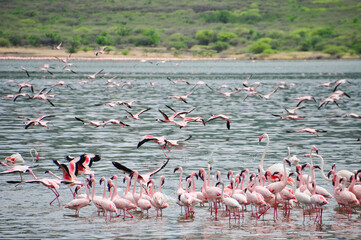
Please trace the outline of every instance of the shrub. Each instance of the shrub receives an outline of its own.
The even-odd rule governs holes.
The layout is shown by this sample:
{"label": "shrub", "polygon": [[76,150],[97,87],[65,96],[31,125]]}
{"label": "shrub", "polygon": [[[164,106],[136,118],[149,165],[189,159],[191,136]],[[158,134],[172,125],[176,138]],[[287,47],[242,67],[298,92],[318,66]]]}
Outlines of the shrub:
{"label": "shrub", "polygon": [[235,33],[231,32],[221,32],[217,34],[217,40],[221,41],[228,42],[232,39],[237,37],[237,35]]}
{"label": "shrub", "polygon": [[173,41],[169,43],[167,48],[170,49],[174,48],[178,50],[182,49],[186,49],[187,47],[186,43],[185,43],[182,41]]}
{"label": "shrub", "polygon": [[85,52],[92,51],[92,48],[88,46],[84,46],[79,49]]}
{"label": "shrub", "polygon": [[130,51],[129,49],[125,49],[121,51],[123,55],[127,55],[131,52]]}
{"label": "shrub", "polygon": [[357,43],[353,45],[352,48],[356,53],[357,54],[361,54],[361,43]]}
{"label": "shrub", "polygon": [[337,55],[341,55],[345,53],[346,51],[347,53],[347,49],[343,46],[329,45],[327,45],[323,51],[325,53],[329,54],[333,56]]}
{"label": "shrub", "polygon": [[149,28],[151,29],[142,29],[140,35],[139,34],[135,40],[135,45],[138,46],[157,46],[160,42],[160,36],[158,32],[153,28]]}
{"label": "shrub", "polygon": [[259,41],[249,46],[249,48],[248,48],[250,52],[254,53],[258,54],[256,53],[261,53],[265,51],[267,49],[271,49],[271,48],[270,44],[269,44],[265,42],[259,42]]}
{"label": "shrub", "polygon": [[218,41],[214,43],[213,44],[211,47],[211,49],[215,50],[218,53],[229,48],[229,44],[226,42],[220,41]]}
{"label": "shrub", "polygon": [[203,29],[205,30],[200,30],[196,33],[195,37],[199,43],[199,44],[203,45],[207,45],[211,42],[212,42],[213,37],[214,33],[213,30]]}
{"label": "shrub", "polygon": [[8,47],[12,44],[11,43],[7,38],[1,37],[0,38],[0,47]]}

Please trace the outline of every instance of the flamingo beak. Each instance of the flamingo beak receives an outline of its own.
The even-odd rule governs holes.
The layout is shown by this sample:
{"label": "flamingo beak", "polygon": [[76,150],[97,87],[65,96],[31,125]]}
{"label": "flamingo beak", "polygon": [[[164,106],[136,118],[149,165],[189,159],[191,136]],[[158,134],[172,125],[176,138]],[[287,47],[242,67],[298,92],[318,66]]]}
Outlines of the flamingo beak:
{"label": "flamingo beak", "polygon": [[315,150],[316,154],[318,154],[318,150],[314,145],[313,148]]}
{"label": "flamingo beak", "polygon": [[261,135],[259,139],[259,142],[261,142],[264,136],[265,135]]}

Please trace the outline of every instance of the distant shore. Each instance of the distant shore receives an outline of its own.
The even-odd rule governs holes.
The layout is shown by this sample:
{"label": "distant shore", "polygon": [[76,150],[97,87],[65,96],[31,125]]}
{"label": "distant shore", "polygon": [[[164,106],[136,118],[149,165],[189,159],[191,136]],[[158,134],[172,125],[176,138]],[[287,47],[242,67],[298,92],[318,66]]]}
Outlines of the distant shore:
{"label": "distant shore", "polygon": [[[127,60],[166,60],[170,61],[175,60],[300,60],[323,59],[360,59],[360,56],[355,55],[332,56],[319,52],[286,52],[271,54],[230,54],[220,53],[210,57],[193,56],[189,51],[175,56],[171,51],[167,51],[164,49],[158,52],[154,51],[154,52],[140,48],[130,50],[129,54],[125,55],[120,52],[111,52],[104,54],[95,55],[95,51],[79,51],[76,53],[71,54],[71,60],[112,60],[116,61]],[[0,48],[0,60],[57,60],[57,58],[65,58],[70,55],[64,50],[57,50],[46,48],[37,48],[13,47],[11,48]]]}

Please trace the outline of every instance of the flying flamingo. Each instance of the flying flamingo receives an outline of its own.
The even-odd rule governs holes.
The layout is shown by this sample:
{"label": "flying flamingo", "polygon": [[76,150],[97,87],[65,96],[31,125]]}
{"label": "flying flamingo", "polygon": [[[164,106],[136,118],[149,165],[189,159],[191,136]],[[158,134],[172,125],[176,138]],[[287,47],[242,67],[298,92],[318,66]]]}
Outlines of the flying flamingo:
{"label": "flying flamingo", "polygon": [[18,184],[23,182],[22,174],[24,173],[32,167],[33,166],[20,165],[16,165],[12,166],[5,164],[7,163],[1,162],[0,163],[2,165],[8,167],[8,169],[4,171],[0,172],[0,174],[6,174],[15,173],[19,173],[20,177],[20,181],[6,181],[9,183],[18,183]]}
{"label": "flying flamingo", "polygon": [[160,146],[165,156],[166,158],[167,156],[164,151],[164,148],[170,151],[166,146],[167,145],[167,141],[165,136],[157,137],[150,135],[146,135],[141,138],[142,139],[138,142],[137,149],[145,143],[150,141],[155,142]]}
{"label": "flying flamingo", "polygon": [[51,122],[49,121],[42,121],[43,119],[51,117],[55,117],[55,115],[43,115],[38,118],[36,119],[31,119],[27,118],[28,120],[29,121],[24,123],[25,127],[25,129],[27,129],[31,126],[38,126],[38,125],[43,127],[47,127],[47,124]]}
{"label": "flying flamingo", "polygon": [[211,90],[213,90],[209,85],[202,81],[198,81],[198,82],[194,84],[194,85],[191,89],[192,91],[195,87],[200,86],[205,86],[209,88]]}
{"label": "flying flamingo", "polygon": [[185,95],[173,95],[168,97],[176,99],[183,101],[185,103],[187,103],[187,101],[186,101],[188,97],[189,96],[194,92],[191,92]]}
{"label": "flying flamingo", "polygon": [[114,119],[110,119],[106,121],[103,121],[103,122],[102,126],[104,127],[105,125],[110,124],[118,125],[124,127],[131,126],[129,125],[124,123],[118,120]]}
{"label": "flying flamingo", "polygon": [[337,81],[336,81],[334,85],[334,91],[333,89],[334,93],[341,84],[349,83],[350,85],[350,82],[346,79],[341,79]]}
{"label": "flying flamingo", "polygon": [[230,125],[231,121],[230,121],[229,117],[226,117],[228,116],[221,114],[217,114],[219,115],[213,115],[205,122],[209,123],[208,122],[218,118],[220,118],[226,121],[226,125],[228,130],[230,129]]}
{"label": "flying flamingo", "polygon": [[101,50],[95,52],[95,55],[98,56],[98,54],[104,54],[105,53],[105,49],[108,47],[105,46],[101,48]]}
{"label": "flying flamingo", "polygon": [[49,203],[51,205],[56,199],[58,202],[60,208],[60,204],[59,197],[60,195],[57,190],[58,189],[60,188],[61,180],[59,179],[55,179],[43,178],[41,179],[37,178],[31,169],[29,169],[25,172],[29,172],[34,178],[35,179],[26,180],[25,183],[33,183],[42,184],[47,187],[55,194],[55,198]]}
{"label": "flying flamingo", "polygon": [[19,87],[18,93],[21,93],[21,90],[24,88],[30,88],[32,92],[34,92],[34,88],[33,85],[32,85],[28,83],[30,80],[27,80],[23,83],[18,83],[18,87]]}
{"label": "flying flamingo", "polygon": [[302,128],[304,129],[300,129],[295,131],[288,130],[287,132],[288,132],[292,133],[290,132],[303,133],[305,132],[310,133],[316,135],[318,138],[320,131],[321,133],[326,132],[328,131],[324,130],[310,128]]}
{"label": "flying flamingo", "polygon": [[302,102],[313,101],[311,102],[316,102],[316,99],[312,96],[301,96],[303,97],[298,97],[293,99],[298,100],[298,102],[296,106],[298,107]]}
{"label": "flying flamingo", "polygon": [[267,100],[269,100],[272,94],[273,95],[278,89],[278,87],[277,87],[269,93],[264,95],[262,94],[257,94],[260,96],[264,99]]}
{"label": "flying flamingo", "polygon": [[88,75],[87,77],[91,79],[95,79],[97,75],[103,71],[105,69],[102,69],[93,74]]}
{"label": "flying flamingo", "polygon": [[176,147],[180,149],[182,149],[182,147],[177,143],[187,141],[191,139],[192,137],[192,136],[191,134],[188,138],[184,139],[171,140],[167,140],[167,143],[169,146]]}
{"label": "flying flamingo", "polygon": [[351,117],[359,119],[361,119],[361,116],[357,114],[353,113],[347,113],[341,116],[344,117]]}
{"label": "flying flamingo", "polygon": [[[137,179],[140,183],[147,184],[151,177],[160,171],[168,164],[169,160],[168,158],[167,161],[166,161],[158,168],[145,174],[140,174],[138,173]],[[113,165],[124,173],[128,174],[132,174],[134,171],[126,167],[118,162],[112,162]]]}
{"label": "flying flamingo", "polygon": [[140,114],[141,114],[145,112],[150,110],[152,108],[146,108],[148,109],[143,109],[136,113],[137,114],[132,114],[132,113],[126,110],[125,110],[129,115],[130,113],[130,117],[128,115],[127,118],[128,118],[132,118],[136,120],[142,120],[139,118]]}
{"label": "flying flamingo", "polygon": [[75,210],[75,215],[79,216],[79,212],[81,208],[88,206],[90,203],[91,199],[89,195],[89,191],[88,180],[87,178],[86,189],[86,197],[84,198],[78,198],[74,199],[63,207]]}
{"label": "flying flamingo", "polygon": [[75,117],[75,119],[82,122],[84,126],[85,125],[91,125],[95,127],[104,127],[105,123],[104,125],[104,121],[102,122],[94,121],[84,120],[77,117]]}
{"label": "flying flamingo", "polygon": [[233,94],[237,93],[241,91],[241,89],[238,89],[230,92],[216,91],[221,94],[222,94],[228,98],[230,98],[232,94]]}

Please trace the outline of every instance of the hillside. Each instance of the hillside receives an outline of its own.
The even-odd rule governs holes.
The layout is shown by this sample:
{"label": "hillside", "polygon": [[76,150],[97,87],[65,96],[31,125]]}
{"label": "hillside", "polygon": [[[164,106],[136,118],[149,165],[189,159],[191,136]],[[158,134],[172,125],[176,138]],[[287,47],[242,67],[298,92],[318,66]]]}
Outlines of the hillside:
{"label": "hillside", "polygon": [[162,0],[106,0],[102,1],[88,0],[73,0],[69,1],[51,0],[32,0],[28,1],[14,0],[8,1],[0,0],[1,7],[0,14],[0,47],[42,47],[53,48],[61,42],[63,47],[67,52],[90,51],[98,50],[103,46],[107,46],[106,51],[117,54],[128,55],[136,48],[142,48],[144,52],[169,52],[174,56],[185,54],[202,57],[209,57],[217,55],[226,56],[230,54],[265,55],[280,52],[292,52],[299,51],[324,53],[340,57],[346,55],[357,56],[361,54],[361,3],[357,0],[228,0],[224,1],[216,0],[180,0],[176,1]]}

